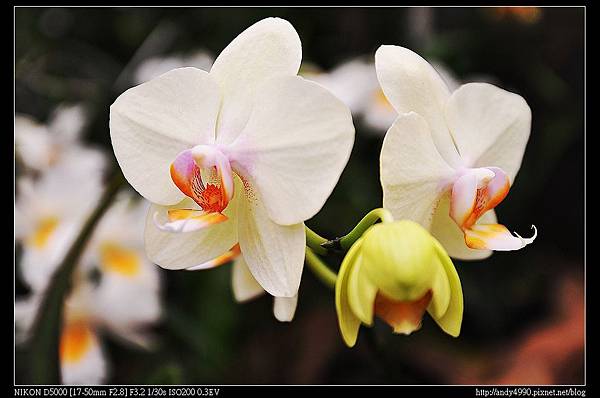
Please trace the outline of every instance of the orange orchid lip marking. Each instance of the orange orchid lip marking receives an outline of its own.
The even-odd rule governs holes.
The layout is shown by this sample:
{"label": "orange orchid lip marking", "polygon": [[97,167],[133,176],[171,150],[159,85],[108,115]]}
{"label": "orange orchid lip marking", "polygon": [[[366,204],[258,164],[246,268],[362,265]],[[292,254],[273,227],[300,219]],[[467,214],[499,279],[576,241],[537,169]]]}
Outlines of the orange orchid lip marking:
{"label": "orange orchid lip marking", "polygon": [[227,216],[221,213],[215,212],[206,212],[201,210],[189,209],[168,209],[167,214],[168,222],[162,223],[158,220],[158,212],[154,214],[154,223],[158,229],[168,232],[191,232],[217,224],[228,220]]}
{"label": "orange orchid lip marking", "polygon": [[233,175],[229,161],[225,155],[218,149],[212,146],[198,145],[191,149],[185,150],[179,153],[170,167],[171,179],[181,192],[193,200],[202,210],[190,209],[169,209],[167,215],[168,221],[161,224],[157,219],[158,213],[154,214],[154,222],[159,229],[170,232],[189,232],[199,230],[227,220],[227,216],[223,214],[233,196]]}
{"label": "orange orchid lip marking", "polygon": [[[233,177],[229,162],[221,152],[213,148],[202,145],[180,152],[170,167],[171,178],[180,191],[195,201],[204,212],[215,213],[221,213],[227,206],[233,195]],[[204,177],[208,182],[203,181],[202,170],[206,170],[208,177]]]}
{"label": "orange orchid lip marking", "polygon": [[235,244],[232,248],[223,254],[211,260],[198,265],[186,268],[187,271],[192,271],[208,269],[217,267],[226,263],[236,258],[241,252],[239,244]]}

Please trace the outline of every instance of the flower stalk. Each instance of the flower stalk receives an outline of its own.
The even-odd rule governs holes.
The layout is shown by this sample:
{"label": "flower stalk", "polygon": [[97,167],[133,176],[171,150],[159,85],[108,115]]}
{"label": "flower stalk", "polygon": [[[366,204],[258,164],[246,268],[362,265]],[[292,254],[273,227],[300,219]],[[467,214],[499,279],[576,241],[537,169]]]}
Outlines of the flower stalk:
{"label": "flower stalk", "polygon": [[305,259],[306,263],[313,272],[318,278],[322,282],[331,289],[335,288],[337,278],[337,274],[328,267],[315,253],[311,248],[307,247],[306,250],[306,255]]}
{"label": "flower stalk", "polygon": [[371,211],[366,215],[363,218],[354,228],[351,232],[344,236],[340,237],[321,243],[321,247],[322,247],[328,250],[337,251],[347,251],[352,245],[357,240],[365,233],[367,229],[377,222],[380,221],[385,223],[394,221],[393,217],[389,211],[383,208],[378,208]]}

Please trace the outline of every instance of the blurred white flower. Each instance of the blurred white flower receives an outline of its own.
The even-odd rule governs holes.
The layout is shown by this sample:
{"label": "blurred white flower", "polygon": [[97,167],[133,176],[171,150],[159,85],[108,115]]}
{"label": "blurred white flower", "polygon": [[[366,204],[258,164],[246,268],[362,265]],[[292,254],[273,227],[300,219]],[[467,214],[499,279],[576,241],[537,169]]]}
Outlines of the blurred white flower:
{"label": "blurred white flower", "polygon": [[87,122],[87,116],[82,105],[61,105],[54,111],[47,124],[41,124],[33,118],[27,115],[19,114],[15,115],[15,149],[18,156],[25,166],[33,170],[42,172],[51,168],[64,166],[75,170],[81,168],[88,172],[104,166],[103,155],[100,151],[84,146],[80,143],[81,134]]}
{"label": "blurred white flower", "polygon": [[529,136],[531,124],[531,111],[523,97],[486,83],[467,83],[453,91],[431,65],[417,54],[403,47],[386,45],[379,48],[375,56],[378,77],[387,98],[400,115],[392,125],[385,136],[381,154],[381,177],[384,207],[390,210],[395,218],[414,220],[430,230],[452,257],[464,259],[478,259],[488,257],[492,250],[517,250],[533,242],[538,232],[534,230],[533,238],[514,237],[505,226],[497,223],[494,208],[506,197],[520,167]]}
{"label": "blurred white flower", "polygon": [[[129,195],[123,195],[109,210],[98,226],[73,277],[74,288],[65,301],[63,323],[60,341],[60,355],[62,382],[66,384],[100,384],[106,379],[108,364],[101,346],[100,333],[107,331],[127,342],[147,349],[151,342],[144,328],[158,321],[161,314],[159,269],[145,258],[141,228],[144,223],[148,204],[142,201],[134,203]],[[29,298],[15,302],[15,320],[17,328],[17,342],[24,342],[30,330],[42,296],[39,292],[34,292]],[[94,270],[98,271],[98,281],[92,277]]]}
{"label": "blurred white flower", "polygon": [[305,236],[303,221],[317,213],[333,190],[350,155],[354,137],[354,129],[348,108],[321,86],[296,76],[301,60],[301,44],[297,33],[289,22],[276,18],[267,18],[246,29],[223,50],[208,73],[195,68],[176,69],[123,93],[111,107],[110,128],[114,152],[126,178],[135,189],[153,203],[145,229],[147,254],[154,262],[168,269],[204,269],[217,266],[241,254],[255,279],[273,296],[292,297],[297,294],[304,262]]}
{"label": "blurred white flower", "polygon": [[15,200],[15,237],[22,245],[23,251],[19,267],[23,280],[35,291],[42,290],[80,231],[87,217],[95,207],[102,192],[103,187],[100,173],[84,172],[86,168],[68,169],[59,167],[49,169],[36,180],[28,176],[20,177],[17,181],[17,196]]}
{"label": "blurred white flower", "polygon": [[214,60],[213,56],[205,50],[198,50],[189,54],[176,54],[164,56],[151,57],[143,61],[134,72],[134,80],[135,84],[140,84],[155,78],[173,69],[184,67],[194,67],[202,70],[209,71]]}
{"label": "blurred white flower", "polygon": [[[377,76],[374,63],[366,61],[364,57],[360,57],[341,64],[329,72],[324,72],[314,65],[309,64],[303,65],[301,75],[322,85],[328,89],[349,107],[354,117],[361,117],[364,123],[376,133],[384,134],[398,116],[397,112],[387,99],[381,88]],[[459,87],[461,83],[451,71],[443,63],[433,61],[432,65],[440,75],[451,91]],[[482,77],[477,80],[492,82],[490,77]]]}

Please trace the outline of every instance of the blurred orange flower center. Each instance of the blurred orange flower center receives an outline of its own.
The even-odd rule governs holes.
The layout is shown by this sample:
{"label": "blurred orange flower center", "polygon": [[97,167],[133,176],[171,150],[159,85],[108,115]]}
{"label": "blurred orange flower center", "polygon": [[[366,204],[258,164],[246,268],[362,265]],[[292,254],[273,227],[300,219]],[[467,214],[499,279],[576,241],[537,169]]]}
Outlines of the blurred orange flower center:
{"label": "blurred orange flower center", "polygon": [[47,217],[40,220],[35,230],[30,238],[30,242],[35,248],[40,249],[44,248],[48,242],[50,237],[57,227],[59,222],[58,218],[54,217]]}
{"label": "blurred orange flower center", "polygon": [[59,351],[60,356],[60,360],[69,363],[77,362],[81,360],[91,347],[94,341],[94,336],[88,324],[84,322],[74,322],[65,326],[61,335]]}
{"label": "blurred orange flower center", "polygon": [[106,243],[100,248],[102,265],[107,271],[111,271],[126,276],[133,276],[138,274],[140,269],[140,259],[138,253],[135,251],[113,243]]}

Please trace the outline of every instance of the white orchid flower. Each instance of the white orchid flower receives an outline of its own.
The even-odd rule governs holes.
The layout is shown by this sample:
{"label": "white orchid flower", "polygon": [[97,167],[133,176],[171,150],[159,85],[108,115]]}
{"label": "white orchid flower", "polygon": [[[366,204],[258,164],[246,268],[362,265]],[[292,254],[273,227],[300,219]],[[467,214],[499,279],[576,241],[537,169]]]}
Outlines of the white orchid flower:
{"label": "white orchid flower", "polygon": [[[144,255],[142,226],[145,222],[147,204],[142,201],[132,205],[130,197],[122,196],[107,212],[95,231],[74,276],[74,286],[65,303],[59,351],[63,384],[99,384],[105,381],[109,366],[101,345],[103,331],[107,331],[125,341],[144,348],[150,348],[151,341],[144,328],[158,321],[161,315],[160,288],[158,268],[147,260]],[[28,299],[15,301],[15,320],[17,328],[17,342],[26,343],[42,295],[35,291]],[[99,281],[94,281],[91,277],[92,265],[99,271]]]}
{"label": "white orchid flower", "polygon": [[225,48],[215,61],[209,73],[193,68],[176,69],[123,93],[111,107],[110,128],[114,152],[126,178],[137,191],[154,204],[149,211],[145,232],[146,250],[151,260],[167,269],[202,269],[215,267],[241,254],[253,276],[269,294],[280,297],[293,297],[297,293],[303,266],[305,247],[304,221],[318,212],[332,191],[350,155],[354,137],[354,129],[350,113],[346,106],[321,86],[297,76],[301,60],[301,44],[296,31],[286,20],[268,17],[245,30]]}
{"label": "white orchid flower", "polygon": [[87,115],[82,105],[77,104],[73,105],[61,105],[54,110],[47,124],[41,124],[31,116],[20,114],[15,115],[15,148],[20,160],[30,169],[41,172],[54,167],[65,167],[74,170],[83,169],[87,172],[101,172],[104,167],[104,161],[102,153],[97,150],[83,146],[80,141],[81,134],[87,123]]}
{"label": "white orchid flower", "polygon": [[93,172],[86,166],[73,170],[61,168],[51,168],[34,181],[29,177],[22,177],[17,180],[17,196],[15,202],[15,239],[22,244],[23,252],[18,266],[24,281],[36,292],[43,289],[75,239],[86,219],[95,207],[103,189],[101,175]]}
{"label": "white orchid flower", "polygon": [[140,84],[157,77],[173,69],[184,67],[193,67],[208,71],[211,67],[214,60],[213,56],[205,50],[197,50],[187,54],[175,54],[164,56],[151,57],[143,61],[137,68],[134,73],[134,80],[136,84]]}
{"label": "white orchid flower", "polygon": [[381,154],[381,178],[384,194],[384,206],[392,212],[395,218],[415,220],[430,230],[452,257],[463,259],[480,259],[489,256],[492,250],[517,250],[532,242],[538,233],[534,230],[533,238],[514,237],[505,226],[497,223],[494,208],[506,197],[518,171],[530,133],[531,119],[530,108],[522,97],[486,83],[468,83],[451,92],[444,81],[431,65],[417,54],[405,48],[385,45],[377,50],[375,59],[378,78],[387,98],[400,115],[387,132]]}

